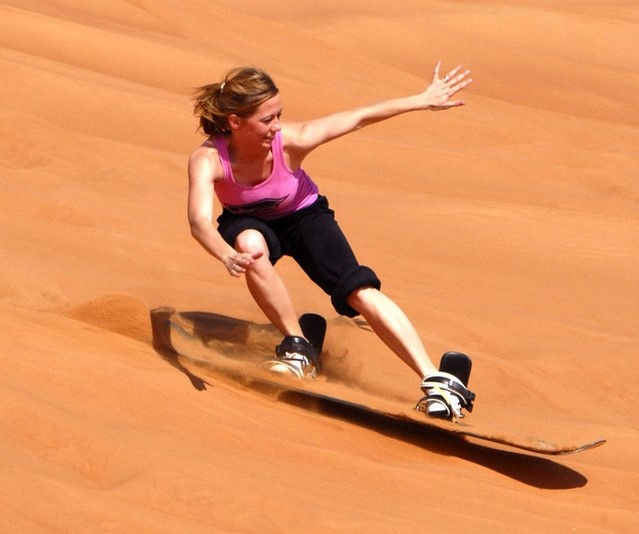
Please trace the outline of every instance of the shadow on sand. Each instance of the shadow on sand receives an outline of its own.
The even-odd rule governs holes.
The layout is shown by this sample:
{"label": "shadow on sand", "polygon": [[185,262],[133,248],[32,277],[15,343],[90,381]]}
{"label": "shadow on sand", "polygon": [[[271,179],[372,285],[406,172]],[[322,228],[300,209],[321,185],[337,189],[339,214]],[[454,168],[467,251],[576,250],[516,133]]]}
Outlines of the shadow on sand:
{"label": "shadow on sand", "polygon": [[[358,406],[340,403],[318,397],[310,397],[296,390],[268,391],[268,386],[261,385],[235,371],[230,372],[222,371],[216,366],[208,366],[197,360],[196,365],[209,375],[221,374],[237,383],[276,397],[278,401],[370,429],[378,433],[442,455],[453,456],[478,464],[528,485],[543,489],[571,489],[585,486],[588,480],[576,471],[553,460],[530,453],[516,452],[470,441],[435,428],[428,428],[413,422],[393,419]],[[182,312],[178,314],[173,308],[163,307],[151,310],[151,321],[153,337],[153,346],[157,353],[171,365],[187,376],[195,389],[202,391],[213,384],[195,374],[181,362],[190,362],[189,354],[180,354],[174,346],[171,335],[176,320],[188,334],[203,344],[218,343],[242,345],[248,341],[251,332],[264,331],[268,337],[274,335],[272,328],[225,316],[203,312]]]}

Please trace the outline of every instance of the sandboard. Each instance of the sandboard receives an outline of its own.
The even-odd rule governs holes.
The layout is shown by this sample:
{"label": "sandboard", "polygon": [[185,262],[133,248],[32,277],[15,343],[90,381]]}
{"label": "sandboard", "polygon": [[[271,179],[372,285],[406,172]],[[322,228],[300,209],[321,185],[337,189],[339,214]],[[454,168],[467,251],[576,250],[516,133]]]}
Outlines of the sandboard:
{"label": "sandboard", "polygon": [[[314,401],[330,407],[332,414],[347,411],[351,414],[358,413],[364,418],[369,416],[423,427],[424,431],[431,429],[464,439],[474,438],[488,444],[495,444],[544,455],[564,455],[577,453],[603,445],[607,440],[599,439],[575,443],[560,443],[532,436],[520,435],[477,426],[466,418],[454,422],[430,417],[420,411],[404,406],[390,408],[382,403],[367,405],[322,391],[322,383],[315,380],[299,381],[261,370],[258,366],[272,354],[268,333],[264,334],[263,350],[259,341],[245,342],[249,335],[260,335],[260,326],[222,316],[200,312],[178,313],[168,307],[151,311],[154,345],[160,353],[169,352],[204,366],[222,379],[228,380],[261,393],[284,399],[292,396],[309,401],[307,405],[312,406]],[[312,344],[321,350],[324,337],[318,318],[314,317],[305,331]]]}

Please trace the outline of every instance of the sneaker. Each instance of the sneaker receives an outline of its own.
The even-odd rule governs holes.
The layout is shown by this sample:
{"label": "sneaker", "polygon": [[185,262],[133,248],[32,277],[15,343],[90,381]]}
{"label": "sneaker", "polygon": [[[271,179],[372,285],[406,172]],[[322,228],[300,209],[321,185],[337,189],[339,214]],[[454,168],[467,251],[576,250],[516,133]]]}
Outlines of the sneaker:
{"label": "sneaker", "polygon": [[458,378],[451,374],[442,372],[435,372],[425,377],[420,387],[426,395],[417,402],[416,409],[425,412],[430,416],[455,421],[464,416],[460,411],[464,408],[471,412],[473,407],[472,403],[475,398],[475,394],[468,390],[464,384]]}
{"label": "sneaker", "polygon": [[311,378],[315,378],[318,374],[319,370],[315,351],[309,342],[302,337],[296,336],[286,336],[280,345],[276,346],[276,359],[262,363],[262,368],[271,371],[292,376],[298,379]]}

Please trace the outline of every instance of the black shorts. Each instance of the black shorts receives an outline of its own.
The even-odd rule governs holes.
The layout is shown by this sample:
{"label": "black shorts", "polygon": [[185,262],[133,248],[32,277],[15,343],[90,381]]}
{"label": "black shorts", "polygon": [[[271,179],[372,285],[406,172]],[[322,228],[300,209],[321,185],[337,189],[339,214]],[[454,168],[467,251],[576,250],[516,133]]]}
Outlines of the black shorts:
{"label": "black shorts", "polygon": [[334,211],[330,209],[326,197],[320,196],[314,204],[295,213],[273,220],[264,220],[242,215],[236,215],[224,210],[217,220],[219,232],[231,246],[235,246],[235,240],[240,233],[249,229],[258,230],[265,238],[270,254],[269,259],[273,265],[283,256],[291,256],[309,277],[331,297],[332,304],[338,313],[350,317],[358,316],[358,312],[349,306],[346,299],[356,289],[370,286],[380,289],[381,283],[375,273],[369,268],[359,264],[348,242],[334,218]]}

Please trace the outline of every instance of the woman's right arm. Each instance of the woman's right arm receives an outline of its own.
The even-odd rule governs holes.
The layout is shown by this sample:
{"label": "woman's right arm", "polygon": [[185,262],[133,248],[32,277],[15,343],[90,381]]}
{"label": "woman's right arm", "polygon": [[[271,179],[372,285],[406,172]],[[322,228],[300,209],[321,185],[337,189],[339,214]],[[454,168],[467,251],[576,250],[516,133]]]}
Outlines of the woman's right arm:
{"label": "woman's right arm", "polygon": [[297,168],[308,153],[322,144],[372,124],[383,121],[407,112],[423,110],[440,111],[464,105],[464,101],[451,98],[472,82],[469,70],[464,70],[458,65],[442,78],[439,72],[442,63],[438,62],[435,66],[432,79],[426,88],[417,94],[386,100],[369,105],[340,112],[299,123],[287,123],[283,132],[290,159],[291,168]]}
{"label": "woman's right arm", "polygon": [[188,170],[189,179],[188,202],[188,218],[192,235],[202,246],[207,252],[222,262],[231,276],[239,277],[255,259],[250,254],[238,252],[227,243],[214,226],[213,219],[214,182],[217,176],[222,176],[223,171],[214,151],[203,147],[194,152],[189,159]]}

